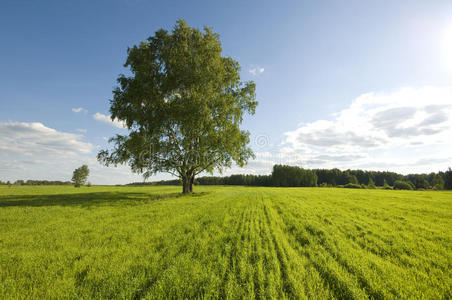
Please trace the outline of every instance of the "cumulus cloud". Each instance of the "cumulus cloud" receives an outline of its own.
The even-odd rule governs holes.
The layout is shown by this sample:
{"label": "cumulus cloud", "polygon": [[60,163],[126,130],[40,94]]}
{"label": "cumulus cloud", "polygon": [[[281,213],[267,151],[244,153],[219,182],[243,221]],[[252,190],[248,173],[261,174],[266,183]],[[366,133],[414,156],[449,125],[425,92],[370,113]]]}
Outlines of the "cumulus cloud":
{"label": "cumulus cloud", "polygon": [[403,172],[412,172],[433,171],[437,168],[444,169],[450,161],[449,154],[452,150],[452,87],[424,87],[422,88],[405,88],[389,93],[367,93],[358,97],[346,108],[334,114],[332,119],[324,119],[300,125],[297,129],[285,133],[285,138],[282,149],[287,161],[296,162],[307,167],[323,167],[388,169]]}
{"label": "cumulus cloud", "polygon": [[84,112],[82,113],[87,113],[87,110],[82,107],[78,107],[80,108],[72,108],[72,112],[77,113]]}
{"label": "cumulus cloud", "polygon": [[257,67],[255,68],[251,68],[249,71],[249,73],[255,76],[256,75],[262,74],[265,70],[263,67]]}
{"label": "cumulus cloud", "polygon": [[117,119],[112,120],[110,115],[105,115],[101,113],[98,112],[93,115],[93,119],[100,122],[114,126],[118,128],[126,128],[126,123]]}
{"label": "cumulus cloud", "polygon": [[50,128],[39,122],[0,122],[0,177],[1,181],[24,179],[70,180],[74,169],[83,164],[87,164],[91,171],[88,180],[96,184],[107,184],[126,183],[143,180],[141,176],[133,174],[127,166],[111,167],[105,167],[97,163],[95,147],[91,143],[84,141],[83,135],[63,132]]}
{"label": "cumulus cloud", "polygon": [[[369,93],[361,95],[352,102],[350,106],[335,114],[331,120],[319,120],[309,123],[300,125],[297,129],[285,133],[286,138],[283,144],[286,150],[285,154],[298,153],[298,160],[312,166],[326,165],[330,167],[362,167],[376,165],[384,166],[386,161],[391,167],[416,166],[421,166],[423,161],[428,161],[439,166],[440,162],[447,163],[447,159],[437,157],[445,157],[443,152],[452,151],[452,88],[446,87],[425,87],[421,88],[406,88],[390,93]],[[426,156],[421,162],[420,155]]]}
{"label": "cumulus cloud", "polygon": [[0,150],[3,155],[12,154],[22,154],[30,157],[55,156],[53,155],[63,156],[67,156],[90,153],[93,147],[92,144],[81,141],[82,135],[60,132],[46,126],[38,122],[29,123],[23,122],[0,122]]}

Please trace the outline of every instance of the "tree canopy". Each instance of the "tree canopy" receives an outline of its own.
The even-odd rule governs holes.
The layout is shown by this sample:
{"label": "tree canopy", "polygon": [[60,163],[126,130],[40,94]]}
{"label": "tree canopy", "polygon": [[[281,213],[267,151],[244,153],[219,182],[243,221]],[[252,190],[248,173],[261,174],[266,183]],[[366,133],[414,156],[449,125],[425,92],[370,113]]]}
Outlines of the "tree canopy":
{"label": "tree canopy", "polygon": [[124,66],[130,69],[131,76],[120,75],[117,80],[119,86],[114,89],[110,108],[111,118],[123,121],[129,131],[127,135],[117,135],[110,139],[114,149],[99,151],[98,160],[105,165],[128,164],[133,171],[148,177],[158,172],[167,172],[182,179],[184,193],[191,192],[195,176],[202,172],[211,172],[228,167],[234,162],[242,167],[253,154],[249,146],[249,132],[239,129],[245,113],[254,114],[257,103],[255,99],[255,85],[253,81],[242,82],[240,78],[240,67],[237,61],[229,57],[223,57],[219,36],[206,26],[203,31],[189,27],[183,20],[179,20],[171,32],[161,29],[145,41],[128,49],[128,57]]}

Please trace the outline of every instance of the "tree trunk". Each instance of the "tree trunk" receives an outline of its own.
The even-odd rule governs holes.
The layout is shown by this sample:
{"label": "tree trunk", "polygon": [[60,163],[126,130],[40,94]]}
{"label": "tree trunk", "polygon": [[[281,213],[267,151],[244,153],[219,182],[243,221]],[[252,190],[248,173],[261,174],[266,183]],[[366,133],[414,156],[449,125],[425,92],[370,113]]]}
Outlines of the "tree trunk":
{"label": "tree trunk", "polygon": [[194,175],[192,175],[191,177],[190,175],[190,179],[189,188],[191,194],[193,191],[194,177]]}
{"label": "tree trunk", "polygon": [[193,189],[194,175],[188,174],[182,178],[183,188],[183,193],[185,194],[194,192],[193,191]]}

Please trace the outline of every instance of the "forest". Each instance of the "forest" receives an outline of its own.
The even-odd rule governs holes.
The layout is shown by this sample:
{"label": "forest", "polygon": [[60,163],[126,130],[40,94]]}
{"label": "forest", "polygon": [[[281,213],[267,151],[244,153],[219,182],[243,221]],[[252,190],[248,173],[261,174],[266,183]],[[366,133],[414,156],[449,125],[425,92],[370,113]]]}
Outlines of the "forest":
{"label": "forest", "polygon": [[[389,189],[433,189],[437,190],[448,189],[452,189],[452,171],[450,168],[445,172],[440,171],[436,173],[432,172],[427,174],[412,174],[404,175],[393,172],[385,171],[350,170],[328,169],[305,169],[297,166],[279,165],[274,165],[272,173],[268,175],[238,174],[227,176],[204,176],[195,179],[195,185],[232,185],[255,186],[282,187],[335,187],[358,188],[375,188],[379,187]],[[131,183],[130,185],[179,185],[180,181],[176,179],[174,180],[167,180],[150,182],[146,183],[140,182]]]}

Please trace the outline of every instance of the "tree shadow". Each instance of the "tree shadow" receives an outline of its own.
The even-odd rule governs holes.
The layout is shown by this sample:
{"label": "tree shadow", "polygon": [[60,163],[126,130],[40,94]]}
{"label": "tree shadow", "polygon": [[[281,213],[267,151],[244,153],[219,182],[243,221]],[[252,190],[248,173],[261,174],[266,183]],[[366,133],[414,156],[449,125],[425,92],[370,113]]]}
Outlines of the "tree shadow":
{"label": "tree shadow", "polygon": [[152,194],[136,192],[94,192],[90,193],[61,194],[47,195],[18,195],[0,196],[0,207],[32,207],[55,206],[80,206],[84,207],[97,206],[134,205],[138,205],[144,202],[163,200],[182,196],[181,193]]}

